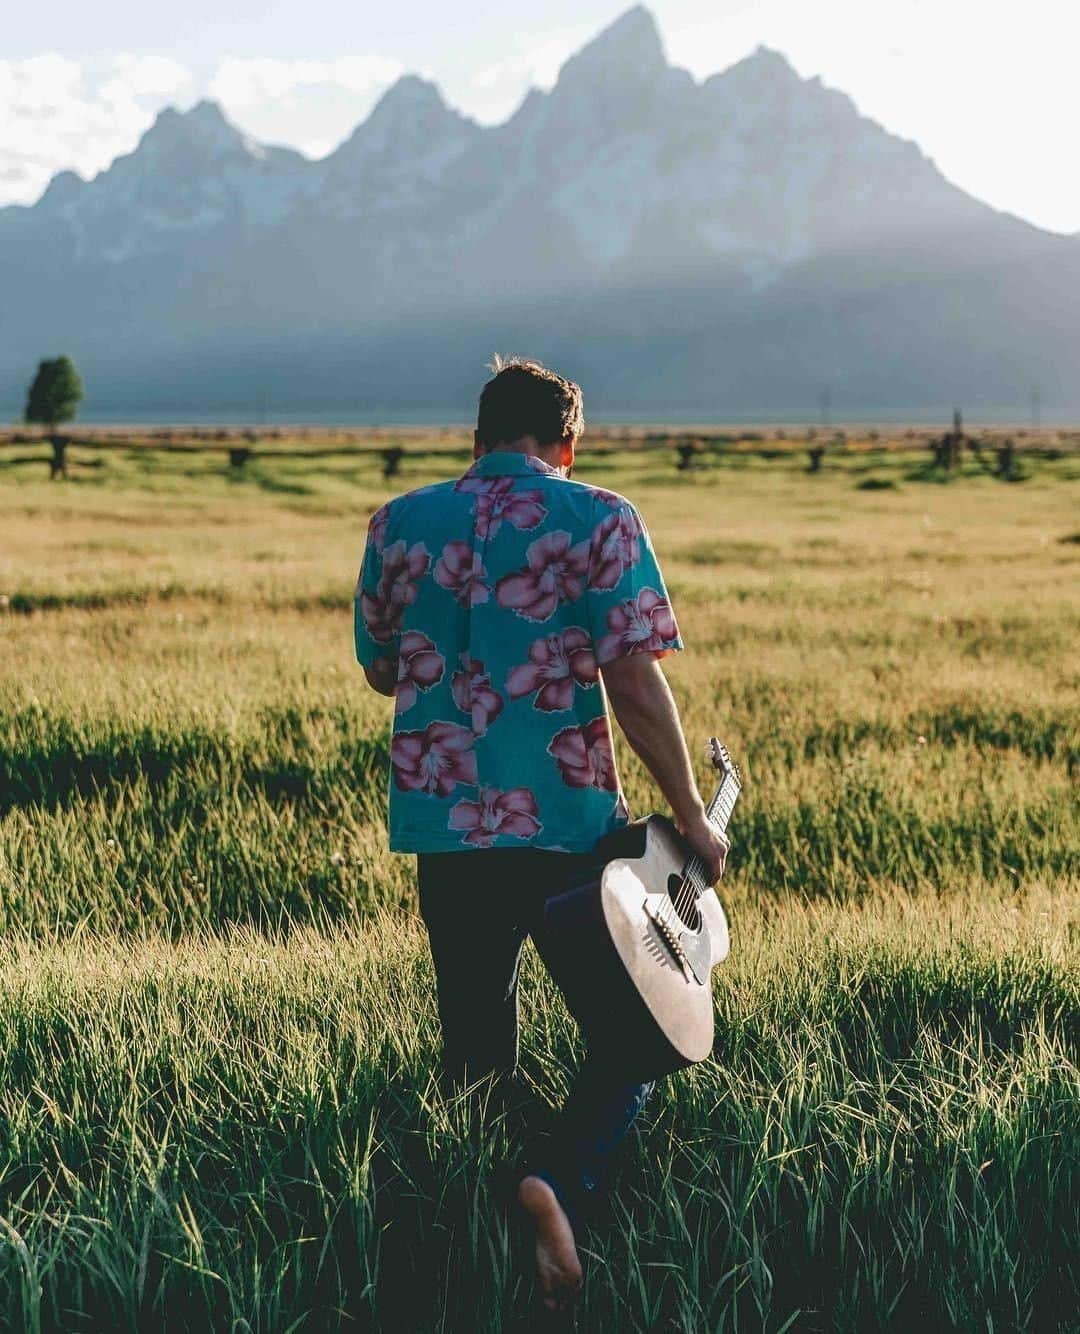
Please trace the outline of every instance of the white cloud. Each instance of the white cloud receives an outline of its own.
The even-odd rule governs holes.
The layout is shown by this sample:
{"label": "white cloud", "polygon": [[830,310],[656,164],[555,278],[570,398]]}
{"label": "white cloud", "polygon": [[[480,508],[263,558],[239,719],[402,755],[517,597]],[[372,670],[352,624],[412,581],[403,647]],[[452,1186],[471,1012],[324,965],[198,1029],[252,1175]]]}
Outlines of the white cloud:
{"label": "white cloud", "polygon": [[290,144],[316,158],[329,151],[365,117],[380,94],[405,71],[397,60],[374,55],[318,60],[311,59],[229,58],[220,63],[208,86],[208,95],[221,103],[227,114],[255,138],[268,142]]}
{"label": "white cloud", "polygon": [[34,201],[57,170],[72,169],[87,177],[106,167],[117,156],[132,149],[160,105],[186,93],[194,83],[190,71],[170,58],[119,53],[102,62],[79,62],[53,52],[22,60],[0,60],[0,203]]}
{"label": "white cloud", "polygon": [[292,95],[298,90],[317,86],[337,88],[369,96],[385,87],[404,72],[400,62],[379,56],[349,56],[330,60],[251,58],[227,58],[220,64],[208,88],[209,95],[228,106],[236,107],[258,105],[268,100]]}
{"label": "white cloud", "polygon": [[103,100],[123,101],[131,99],[173,97],[183,93],[193,80],[187,68],[169,57],[155,56],[137,56],[121,52],[113,61],[114,75],[101,86],[100,94]]}

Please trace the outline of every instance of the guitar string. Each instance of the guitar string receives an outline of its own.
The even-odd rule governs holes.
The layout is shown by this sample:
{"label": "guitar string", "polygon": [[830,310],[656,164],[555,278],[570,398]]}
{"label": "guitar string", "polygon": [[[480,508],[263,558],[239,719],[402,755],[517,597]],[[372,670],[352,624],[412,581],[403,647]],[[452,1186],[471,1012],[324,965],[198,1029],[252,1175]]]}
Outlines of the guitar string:
{"label": "guitar string", "polygon": [[[661,906],[659,913],[666,925],[674,931],[673,918],[678,918],[680,926],[686,924],[683,914],[708,887],[705,881],[703,859],[692,853],[684,866],[680,888],[673,898],[669,893],[667,906]],[[722,780],[706,810],[707,817],[715,823],[720,832],[724,832],[736,799],[742,786],[735,774],[729,773]],[[717,821],[717,815],[723,817]]]}
{"label": "guitar string", "polygon": [[[686,914],[693,906],[696,899],[709,888],[703,860],[699,857],[691,856],[686,869],[684,884],[677,896],[676,908],[681,918],[686,921]],[[709,818],[721,833],[725,831],[739,790],[738,784],[725,780],[708,810]]]}
{"label": "guitar string", "polygon": [[[669,907],[662,907],[661,912],[668,925],[673,927],[672,916],[677,917],[682,925],[687,921],[684,914],[708,887],[705,881],[705,864],[697,854],[692,854],[685,863],[681,885],[673,899],[669,894]],[[725,830],[741,786],[733,774],[725,775],[706,811],[707,816],[716,826],[721,833]]]}
{"label": "guitar string", "polygon": [[[704,874],[705,868],[703,860],[693,853],[685,866],[683,882],[673,903],[680,918],[685,920],[684,912],[692,907],[694,902],[707,887]],[[728,778],[724,779],[707,810],[708,819],[723,833],[734,804],[735,793],[727,794]]]}

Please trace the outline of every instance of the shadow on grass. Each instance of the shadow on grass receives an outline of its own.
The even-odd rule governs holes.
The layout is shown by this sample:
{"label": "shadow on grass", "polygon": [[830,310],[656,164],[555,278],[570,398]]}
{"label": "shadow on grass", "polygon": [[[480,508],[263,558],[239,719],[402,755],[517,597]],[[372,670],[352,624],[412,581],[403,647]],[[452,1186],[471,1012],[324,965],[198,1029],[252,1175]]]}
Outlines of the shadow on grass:
{"label": "shadow on grass", "polygon": [[[179,794],[212,793],[237,785],[265,796],[272,803],[299,802],[314,798],[337,780],[366,783],[389,762],[385,738],[356,735],[354,719],[344,710],[286,710],[264,712],[262,735],[240,738],[190,726],[178,732],[151,726],[131,727],[109,722],[82,727],[63,717],[45,715],[33,710],[11,716],[7,738],[0,732],[0,814],[32,806],[54,809],[141,781],[152,794],[179,782]],[[327,754],[325,739],[317,751],[308,734],[308,728],[318,728],[334,737]]]}

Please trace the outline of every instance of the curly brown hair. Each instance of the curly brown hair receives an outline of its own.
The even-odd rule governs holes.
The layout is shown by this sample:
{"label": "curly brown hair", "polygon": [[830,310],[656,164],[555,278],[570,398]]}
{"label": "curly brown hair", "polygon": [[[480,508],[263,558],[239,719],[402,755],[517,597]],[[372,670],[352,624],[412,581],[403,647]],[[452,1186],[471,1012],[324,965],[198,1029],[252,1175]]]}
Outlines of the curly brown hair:
{"label": "curly brown hair", "polygon": [[483,450],[531,436],[542,447],[568,439],[577,439],[584,429],[583,396],[579,386],[536,361],[517,357],[506,359],[495,357],[491,369],[496,373],[484,386],[480,396],[477,423],[477,439]]}

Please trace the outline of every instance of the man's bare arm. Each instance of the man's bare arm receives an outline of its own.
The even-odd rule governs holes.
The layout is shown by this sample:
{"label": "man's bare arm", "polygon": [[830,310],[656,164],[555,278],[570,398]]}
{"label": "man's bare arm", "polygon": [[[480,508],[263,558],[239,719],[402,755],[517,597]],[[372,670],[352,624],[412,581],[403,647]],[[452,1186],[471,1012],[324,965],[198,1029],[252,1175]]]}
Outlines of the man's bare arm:
{"label": "man's bare arm", "polygon": [[398,662],[396,658],[382,658],[376,660],[372,666],[364,666],[363,670],[369,685],[380,694],[387,696],[394,696],[398,672]]}
{"label": "man's bare arm", "polygon": [[675,699],[657,659],[643,652],[618,659],[601,668],[604,685],[618,722],[632,748],[646,766],[670,806],[677,826],[706,863],[714,879],[722,875],[729,843],[707,819],[704,804],[697,787]]}

